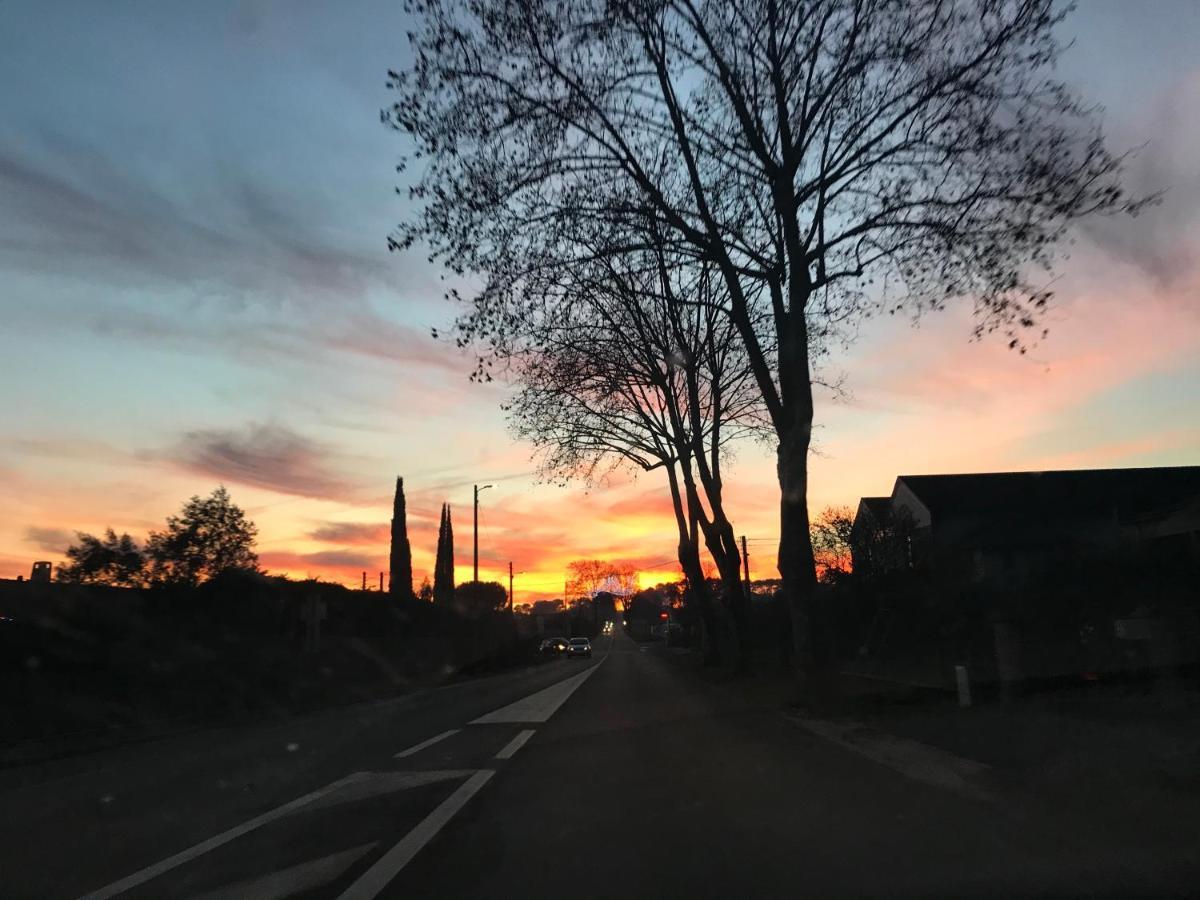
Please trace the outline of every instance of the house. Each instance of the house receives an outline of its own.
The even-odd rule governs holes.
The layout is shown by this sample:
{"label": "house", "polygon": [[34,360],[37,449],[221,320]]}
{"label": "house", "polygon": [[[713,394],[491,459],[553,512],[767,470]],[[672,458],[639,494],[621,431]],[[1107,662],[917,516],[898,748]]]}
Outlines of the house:
{"label": "house", "polygon": [[1094,678],[1100,673],[1159,670],[1200,660],[1200,466],[1180,467],[899,476],[888,497],[863,497],[851,531],[857,620],[868,624],[856,638],[858,667],[875,675],[940,686],[954,685],[953,665],[967,666],[973,680],[1010,687],[1023,679]]}
{"label": "house", "polygon": [[892,514],[892,497],[862,497],[858,505],[850,536],[853,572],[861,574],[875,574],[900,570],[912,567],[911,543],[907,527],[897,527],[902,523],[907,526],[907,520],[902,517],[896,519]]}
{"label": "house", "polygon": [[855,572],[873,574],[908,568],[954,576],[955,580],[979,584],[1020,581],[1032,577],[1071,555],[1137,550],[1176,560],[1200,561],[1200,466],[1178,467],[898,476],[889,497],[865,497],[860,501],[851,536]]}

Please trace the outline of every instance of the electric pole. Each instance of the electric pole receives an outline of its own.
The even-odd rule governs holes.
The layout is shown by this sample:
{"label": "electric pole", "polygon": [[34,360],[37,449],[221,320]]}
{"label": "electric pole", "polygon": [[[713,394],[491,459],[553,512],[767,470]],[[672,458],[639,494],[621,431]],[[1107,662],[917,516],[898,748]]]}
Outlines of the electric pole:
{"label": "electric pole", "polygon": [[479,515],[479,495],[481,491],[493,487],[491,484],[482,486],[474,485],[474,543],[473,566],[473,579],[477,584],[479,580],[479,575],[478,571],[479,561],[478,521]]}
{"label": "electric pole", "polygon": [[751,595],[751,587],[749,561],[749,556],[747,546],[747,539],[744,534],[741,538],[745,586],[747,597]]}
{"label": "electric pole", "polygon": [[367,574],[365,570],[362,573],[362,590],[365,592],[367,589]]}
{"label": "electric pole", "polygon": [[380,571],[379,576],[379,591],[382,592],[383,590],[383,585],[384,573]]}
{"label": "electric pole", "polygon": [[512,612],[514,608],[513,579],[513,565],[511,561],[509,563],[509,611]]}

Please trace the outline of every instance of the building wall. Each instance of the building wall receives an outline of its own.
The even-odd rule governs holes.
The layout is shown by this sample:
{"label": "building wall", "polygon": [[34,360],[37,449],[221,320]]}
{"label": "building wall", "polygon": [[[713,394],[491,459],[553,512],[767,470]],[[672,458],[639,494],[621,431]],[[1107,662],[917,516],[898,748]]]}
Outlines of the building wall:
{"label": "building wall", "polygon": [[902,479],[897,479],[892,494],[893,509],[897,511],[906,510],[918,528],[929,528],[934,525],[930,511]]}

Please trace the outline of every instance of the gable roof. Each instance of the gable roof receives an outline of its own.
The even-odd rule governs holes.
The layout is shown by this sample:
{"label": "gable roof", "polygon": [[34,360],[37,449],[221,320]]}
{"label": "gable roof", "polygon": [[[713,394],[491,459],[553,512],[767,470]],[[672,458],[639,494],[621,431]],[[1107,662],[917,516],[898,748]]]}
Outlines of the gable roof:
{"label": "gable roof", "polygon": [[1116,515],[1118,521],[1124,523],[1155,515],[1165,515],[1200,498],[1200,466],[993,473],[950,475],[913,475],[898,477],[924,504],[934,518],[958,515],[985,515],[991,518],[1079,518]]}
{"label": "gable roof", "polygon": [[891,497],[862,497],[860,500],[860,508],[864,508],[875,518],[877,522],[883,523],[890,517],[892,508],[892,502]]}

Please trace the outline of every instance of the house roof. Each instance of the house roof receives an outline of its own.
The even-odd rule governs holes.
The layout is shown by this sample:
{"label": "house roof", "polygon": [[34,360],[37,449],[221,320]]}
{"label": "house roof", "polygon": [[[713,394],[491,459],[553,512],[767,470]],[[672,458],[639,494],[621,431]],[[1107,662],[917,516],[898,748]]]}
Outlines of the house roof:
{"label": "house roof", "polygon": [[898,477],[921,501],[935,518],[957,515],[985,515],[992,519],[1064,519],[1116,515],[1118,521],[1124,523],[1167,514],[1200,498],[1200,466],[995,473],[951,475],[911,475]]}
{"label": "house roof", "polygon": [[[861,513],[864,507],[877,524],[882,525],[888,521],[891,515],[892,507],[891,497],[861,497],[859,509]],[[856,514],[856,522],[858,517]]]}

